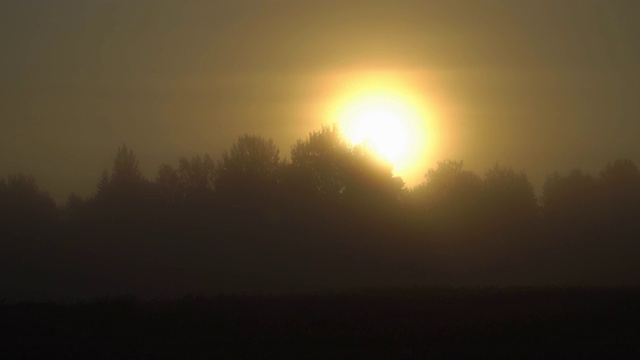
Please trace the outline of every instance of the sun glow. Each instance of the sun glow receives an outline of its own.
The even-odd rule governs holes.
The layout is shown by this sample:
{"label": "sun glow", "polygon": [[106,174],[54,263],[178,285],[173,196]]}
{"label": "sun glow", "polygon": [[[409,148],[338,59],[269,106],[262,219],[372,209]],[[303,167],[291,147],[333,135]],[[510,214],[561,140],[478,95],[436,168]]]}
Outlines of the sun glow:
{"label": "sun glow", "polygon": [[424,103],[415,91],[411,91],[410,87],[397,79],[373,75],[367,78],[354,79],[334,104],[331,115],[345,136],[352,144],[364,146],[368,148],[383,160],[393,165],[394,173],[403,177],[407,176],[411,177],[411,173],[422,167],[429,149],[430,139],[427,130],[429,119]]}
{"label": "sun glow", "polygon": [[344,118],[340,125],[348,140],[355,144],[362,144],[369,147],[384,159],[394,164],[398,162],[409,149],[411,131],[408,127],[407,120],[411,115],[397,100],[384,95],[372,95],[357,100],[345,109]]}

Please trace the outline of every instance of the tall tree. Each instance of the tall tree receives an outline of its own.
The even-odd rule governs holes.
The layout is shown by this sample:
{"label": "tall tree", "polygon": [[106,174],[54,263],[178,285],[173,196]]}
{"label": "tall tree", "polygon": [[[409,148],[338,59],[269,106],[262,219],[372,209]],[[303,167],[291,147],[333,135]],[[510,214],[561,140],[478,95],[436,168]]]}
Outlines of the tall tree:
{"label": "tall tree", "polygon": [[213,192],[215,177],[215,166],[213,160],[207,155],[202,156],[194,156],[190,161],[185,158],[181,159],[177,170],[177,174],[179,185],[183,192],[183,198],[190,200],[197,200],[201,201],[207,198]]}
{"label": "tall tree", "polygon": [[602,205],[600,202],[601,186],[593,176],[578,169],[572,169],[567,176],[556,172],[548,176],[543,186],[541,200],[543,214],[549,219],[561,220],[562,219],[579,219],[586,220],[585,216],[592,218],[589,214],[594,215],[595,210]]}
{"label": "tall tree", "polygon": [[511,167],[495,165],[488,169],[483,178],[483,210],[498,222],[513,224],[519,224],[532,221],[537,212],[537,201],[534,189],[524,172],[516,172]]}
{"label": "tall tree", "polygon": [[230,149],[222,154],[222,159],[218,163],[215,174],[215,190],[225,194],[230,192],[238,194],[246,192],[255,193],[271,187],[276,181],[279,170],[282,163],[279,156],[279,149],[272,139],[264,138],[260,136],[256,136],[245,134],[237,139],[232,145]]}
{"label": "tall tree", "polygon": [[39,189],[33,176],[29,176],[19,173],[18,174],[10,175],[0,181],[0,227],[11,230],[22,231],[30,231],[36,229],[42,225],[47,225],[53,223],[58,217],[58,210],[55,203],[48,193]]}
{"label": "tall tree", "polygon": [[162,200],[166,204],[176,205],[184,200],[184,190],[177,170],[170,165],[166,164],[162,164],[158,171],[155,182]]}
{"label": "tall tree", "polygon": [[110,173],[105,170],[99,183],[96,199],[100,201],[116,202],[121,201],[141,200],[150,198],[152,190],[148,181],[142,175],[140,171],[138,159],[133,150],[125,145],[123,145],[118,148],[113,167]]}
{"label": "tall tree", "polygon": [[425,174],[425,183],[419,186],[415,195],[421,198],[425,206],[432,211],[455,212],[466,212],[476,206],[482,187],[482,180],[477,174],[463,169],[463,161],[446,160],[439,162],[437,168],[428,170],[427,174]]}
{"label": "tall tree", "polygon": [[606,198],[612,216],[628,224],[631,222],[640,223],[640,171],[636,165],[631,160],[625,159],[619,159],[607,164],[600,174],[600,180],[603,185]]}
{"label": "tall tree", "polygon": [[125,144],[118,148],[118,151],[114,161],[114,165],[111,173],[110,182],[116,186],[120,184],[124,184],[139,183],[143,181],[143,177],[140,171],[137,157],[134,153],[133,149],[128,148]]}
{"label": "tall tree", "polygon": [[393,169],[392,165],[380,159],[370,151],[364,147],[360,146],[351,147],[351,159],[345,179],[345,197],[352,202],[358,202],[360,207],[371,206],[385,207],[400,203],[399,202],[404,184],[402,179],[393,175]]}
{"label": "tall tree", "polygon": [[305,140],[298,140],[291,150],[291,163],[288,176],[288,186],[295,187],[333,198],[339,197],[345,190],[348,182],[347,175],[351,160],[351,147],[340,132],[336,125],[330,127],[324,126],[318,131],[311,132]]}
{"label": "tall tree", "polygon": [[70,193],[64,206],[64,215],[66,221],[76,221],[81,219],[87,215],[86,212],[87,200],[73,192]]}
{"label": "tall tree", "polygon": [[639,196],[640,192],[640,171],[636,165],[631,160],[625,159],[619,159],[607,164],[600,174],[600,178],[603,183],[611,195],[626,198]]}

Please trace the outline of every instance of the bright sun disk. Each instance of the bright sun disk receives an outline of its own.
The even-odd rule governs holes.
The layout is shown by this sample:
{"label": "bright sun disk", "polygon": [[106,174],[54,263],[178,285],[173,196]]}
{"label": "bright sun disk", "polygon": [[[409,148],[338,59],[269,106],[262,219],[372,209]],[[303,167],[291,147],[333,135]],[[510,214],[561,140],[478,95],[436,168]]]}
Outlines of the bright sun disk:
{"label": "bright sun disk", "polygon": [[406,121],[408,116],[402,106],[388,97],[378,96],[371,96],[356,101],[345,110],[342,129],[349,141],[355,144],[363,144],[391,163],[397,163],[409,149],[410,141],[410,131],[407,127]]}
{"label": "bright sun disk", "polygon": [[417,96],[403,86],[385,81],[376,82],[372,81],[354,82],[354,87],[343,92],[334,105],[332,115],[347,140],[352,144],[365,146],[380,158],[393,166],[395,174],[402,176],[410,174],[423,165],[428,146],[428,138],[425,126],[427,119],[422,105]]}

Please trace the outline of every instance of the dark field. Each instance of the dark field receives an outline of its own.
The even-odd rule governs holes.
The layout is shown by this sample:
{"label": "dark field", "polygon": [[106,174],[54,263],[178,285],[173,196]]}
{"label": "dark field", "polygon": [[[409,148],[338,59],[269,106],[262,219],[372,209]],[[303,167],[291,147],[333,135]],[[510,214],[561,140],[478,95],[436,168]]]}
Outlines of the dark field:
{"label": "dark field", "polygon": [[0,308],[0,322],[3,334],[0,343],[4,358],[135,358],[291,358],[396,358],[432,356],[447,358],[458,356],[473,358],[630,358],[640,356],[640,288],[541,288],[479,289],[429,288],[425,289],[401,289],[299,296],[245,296],[193,297],[145,301],[125,297],[107,298],[82,303],[5,303]]}

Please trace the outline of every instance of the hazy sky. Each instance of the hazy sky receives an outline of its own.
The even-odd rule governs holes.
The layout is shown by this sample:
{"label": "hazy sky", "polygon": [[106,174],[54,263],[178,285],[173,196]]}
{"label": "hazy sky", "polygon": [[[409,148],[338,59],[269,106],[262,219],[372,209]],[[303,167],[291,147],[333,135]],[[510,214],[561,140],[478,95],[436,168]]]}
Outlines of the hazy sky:
{"label": "hazy sky", "polygon": [[[579,167],[595,173],[609,160],[624,156],[640,163],[640,2],[631,0],[591,1],[536,0],[482,1],[465,0],[411,1],[330,1],[54,0],[2,0],[0,8],[0,176],[19,171],[32,174],[60,201],[72,190],[85,195],[94,189],[103,169],[109,167],[118,145],[125,143],[135,148],[146,176],[153,179],[161,162],[176,163],[178,157],[206,153],[216,157],[245,131],[274,138],[285,155],[294,141],[332,119],[323,118],[323,107],[356,73],[380,71],[407,77],[436,114],[438,146],[423,172],[441,159],[464,159],[467,168],[481,172],[496,161],[525,171],[538,187],[549,172]],[[405,179],[411,186],[419,179]]]}

